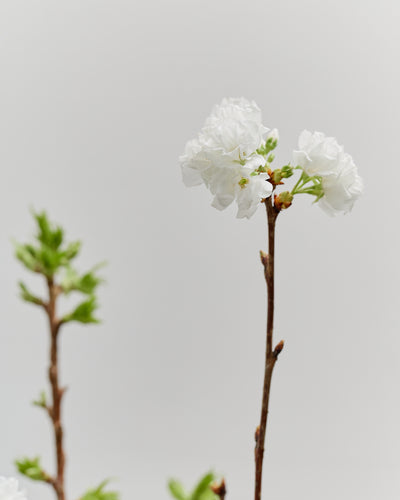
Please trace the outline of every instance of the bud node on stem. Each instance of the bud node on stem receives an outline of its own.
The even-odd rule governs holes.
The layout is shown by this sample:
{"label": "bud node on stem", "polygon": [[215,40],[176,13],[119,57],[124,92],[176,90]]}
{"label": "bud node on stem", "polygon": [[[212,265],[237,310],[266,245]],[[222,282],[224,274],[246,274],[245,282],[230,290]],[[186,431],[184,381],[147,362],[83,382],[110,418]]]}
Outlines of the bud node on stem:
{"label": "bud node on stem", "polygon": [[211,485],[210,488],[221,500],[223,500],[226,494],[226,488],[225,479],[223,478],[219,483]]}
{"label": "bud node on stem", "polygon": [[255,442],[258,443],[260,431],[260,426],[257,426],[255,433]]}
{"label": "bud node on stem", "polygon": [[273,352],[273,356],[274,354],[275,358],[277,358],[283,349],[284,345],[284,341],[282,339],[276,346]]}
{"label": "bud node on stem", "polygon": [[268,254],[261,250],[260,251],[260,257],[261,261],[265,268],[266,266],[267,268],[269,258]]}

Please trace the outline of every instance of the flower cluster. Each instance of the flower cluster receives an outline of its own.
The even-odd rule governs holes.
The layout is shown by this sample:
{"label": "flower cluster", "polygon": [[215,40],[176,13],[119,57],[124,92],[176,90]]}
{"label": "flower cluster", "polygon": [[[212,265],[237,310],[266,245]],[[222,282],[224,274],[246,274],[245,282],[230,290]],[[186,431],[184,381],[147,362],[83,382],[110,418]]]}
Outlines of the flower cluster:
{"label": "flower cluster", "polygon": [[19,490],[18,482],[15,478],[10,478],[0,477],[0,500],[26,500],[26,496],[23,491]]}
{"label": "flower cluster", "polygon": [[331,215],[349,212],[362,192],[363,184],[353,160],[332,137],[327,137],[321,132],[312,133],[306,130],[300,134],[298,148],[292,154],[292,163],[274,171],[271,166],[275,156],[270,152],[276,147],[278,140],[278,130],[266,128],[261,121],[261,112],[256,104],[243,98],[230,98],[223,101],[215,107],[196,139],[189,141],[186,146],[185,153],[180,157],[183,179],[186,186],[205,185],[214,196],[212,205],[222,211],[234,201],[238,202],[237,218],[251,217],[257,209],[261,201],[270,196],[283,179],[291,177],[297,169],[301,171],[300,177],[291,192],[286,191],[275,196],[277,210],[288,208],[292,203],[293,196],[297,194],[310,194],[315,196],[321,208]]}
{"label": "flower cluster", "polygon": [[204,183],[214,196],[212,205],[219,210],[223,210],[236,200],[238,207],[237,217],[241,218],[245,217],[250,218],[259,206],[261,200],[271,195],[273,186],[267,181],[268,175],[265,168],[266,162],[265,156],[257,151],[269,140],[276,141],[276,131],[271,131],[261,123],[261,112],[257,105],[242,98],[237,99],[224,99],[221,104],[216,106],[196,139],[187,143],[185,152],[180,159],[184,183],[188,186],[194,186]]}
{"label": "flower cluster", "polygon": [[304,129],[299,138],[299,149],[293,152],[293,164],[302,167],[305,174],[312,178],[319,179],[321,187],[321,196],[319,198],[319,204],[328,214],[333,215],[341,212],[346,213],[351,210],[355,202],[362,193],[363,187],[362,179],[358,174],[357,168],[351,156],[343,151],[343,147],[339,145],[333,137],[327,137],[321,132],[310,132]]}

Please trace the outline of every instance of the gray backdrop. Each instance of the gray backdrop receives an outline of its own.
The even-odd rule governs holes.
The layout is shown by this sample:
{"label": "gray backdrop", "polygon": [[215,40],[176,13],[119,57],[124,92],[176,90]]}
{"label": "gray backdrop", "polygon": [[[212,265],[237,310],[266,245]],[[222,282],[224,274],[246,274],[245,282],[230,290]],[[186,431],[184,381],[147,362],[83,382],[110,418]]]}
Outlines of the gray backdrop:
{"label": "gray backdrop", "polygon": [[[396,0],[199,1],[3,0],[0,5],[0,195],[1,351],[0,472],[5,475],[14,475],[13,458],[40,453],[49,469],[53,459],[47,418],[28,403],[46,386],[47,338],[43,314],[18,300],[15,282],[22,278],[40,289],[39,278],[31,278],[13,258],[10,238],[27,239],[34,231],[28,207],[44,208],[68,229],[68,235],[85,239],[80,269],[107,258],[106,284],[101,293],[102,326],[69,326],[62,335],[62,381],[71,387],[65,400],[69,500],[106,477],[113,477],[124,499],[167,499],[166,478],[174,474],[190,485],[209,468],[226,475],[230,500],[253,498],[253,434],[259,418],[264,351],[265,285],[257,252],[266,246],[266,220],[262,209],[251,221],[235,220],[233,209],[220,213],[210,207],[210,195],[204,188],[186,189],[182,184],[177,159],[186,141],[198,131],[213,105],[226,95],[252,98],[262,107],[265,124],[282,132],[277,162],[287,162],[303,127],[335,135],[356,160],[366,184],[365,194],[350,216],[331,219],[304,198],[278,220],[276,340],[287,340],[274,374],[265,466],[264,497],[276,500],[398,499],[400,494],[399,296],[398,223],[400,175],[398,165],[400,7]],[[23,481],[31,500],[49,500],[54,495],[44,486]]]}

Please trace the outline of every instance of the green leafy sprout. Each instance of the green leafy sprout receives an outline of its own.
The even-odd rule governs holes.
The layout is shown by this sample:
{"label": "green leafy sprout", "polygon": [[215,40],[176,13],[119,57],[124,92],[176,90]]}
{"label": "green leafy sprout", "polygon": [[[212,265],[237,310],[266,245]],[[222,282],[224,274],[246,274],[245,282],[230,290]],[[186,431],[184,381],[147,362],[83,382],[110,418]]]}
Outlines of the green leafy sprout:
{"label": "green leafy sprout", "polygon": [[105,488],[109,482],[109,480],[104,480],[98,487],[89,490],[82,496],[80,500],[119,500],[119,494],[115,491],[105,491]]}
{"label": "green leafy sprout", "polygon": [[175,479],[170,479],[168,483],[168,488],[172,496],[176,500],[219,500],[218,496],[212,491],[210,487],[216,478],[213,472],[209,472],[201,477],[201,478],[193,489],[192,492],[188,493],[185,490],[181,482]]}
{"label": "green leafy sprout", "polygon": [[43,470],[40,463],[40,458],[36,457],[32,459],[24,457],[26,458],[14,461],[19,472],[23,475],[35,481],[41,481],[48,482],[48,476]]}
{"label": "green leafy sprout", "polygon": [[[30,271],[44,277],[49,289],[49,297],[42,298],[30,290],[24,282],[19,282],[19,289],[21,300],[44,308],[49,316],[53,313],[51,309],[51,293],[55,294],[56,298],[62,295],[67,296],[73,293],[81,294],[81,301],[69,312],[58,319],[58,328],[63,324],[74,321],[86,324],[100,322],[95,314],[98,307],[98,303],[96,295],[98,287],[104,281],[97,273],[104,264],[100,264],[81,274],[73,264],[81,249],[81,241],[66,242],[63,228],[51,222],[45,212],[36,213],[32,213],[36,226],[36,233],[33,243],[14,243],[16,258]],[[50,484],[56,489],[56,479],[43,470],[39,457],[31,458],[25,457],[14,462],[20,473],[32,480],[45,482]],[[87,491],[79,500],[119,500],[119,493],[107,490],[108,480],[105,480],[96,487]],[[48,404],[45,391],[42,391],[33,404],[44,409],[52,416],[54,398]]]}
{"label": "green leafy sprout", "polygon": [[[105,264],[100,264],[82,274],[73,266],[73,262],[80,252],[81,246],[81,241],[65,242],[64,231],[61,227],[50,222],[45,212],[37,213],[33,212],[33,216],[37,225],[37,232],[34,243],[14,243],[16,257],[29,271],[43,275],[47,281],[57,282],[60,293],[66,295],[76,292],[84,295],[84,299],[71,311],[62,318],[63,323],[74,321],[86,324],[100,322],[95,314],[98,304],[96,296],[97,288],[104,280],[98,276],[98,270]],[[29,290],[25,283],[19,282],[21,300],[37,305],[45,306],[45,301]]]}

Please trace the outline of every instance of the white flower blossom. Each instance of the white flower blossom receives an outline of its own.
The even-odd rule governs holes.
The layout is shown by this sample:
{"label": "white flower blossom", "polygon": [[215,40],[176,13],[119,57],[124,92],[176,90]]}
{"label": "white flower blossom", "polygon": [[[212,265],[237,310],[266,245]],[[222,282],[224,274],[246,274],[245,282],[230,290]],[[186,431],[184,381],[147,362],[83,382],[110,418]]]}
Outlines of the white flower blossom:
{"label": "white flower blossom", "polygon": [[309,176],[320,176],[329,175],[336,172],[338,161],[343,149],[337,142],[335,138],[331,137],[327,137],[321,132],[312,133],[306,129],[300,134],[298,143],[299,149],[294,151],[292,161],[294,166],[301,166]]}
{"label": "white flower blossom", "polygon": [[[256,104],[243,98],[231,98],[222,100],[220,105],[216,105],[197,138],[187,143],[184,154],[180,157],[183,179],[186,186],[192,186],[203,184],[209,189],[214,196],[212,204],[216,209],[223,210],[236,200],[238,207],[237,218],[245,217],[250,218],[256,210],[262,199],[272,195],[272,185],[266,180],[268,175],[254,171],[267,164],[263,155],[257,153],[257,149],[264,144],[270,132],[261,122],[261,112]],[[273,131],[274,136],[277,140],[277,131]]]}
{"label": "white flower blossom", "polygon": [[356,165],[355,165],[351,156],[342,152],[338,166],[337,172],[322,178],[322,187],[324,192],[324,196],[318,202],[321,208],[330,215],[335,215],[342,212],[347,213],[351,210],[355,202],[360,196],[363,190],[363,183],[361,178],[358,174]]}
{"label": "white flower blossom", "polygon": [[26,500],[26,496],[23,491],[19,490],[18,481],[14,478],[6,478],[0,476],[0,500]]}
{"label": "white flower blossom", "polygon": [[352,158],[349,154],[345,153],[343,147],[338,144],[335,138],[331,137],[326,137],[322,132],[316,132],[312,133],[305,129],[300,135],[299,140],[299,149],[293,152],[293,156],[292,161],[294,166],[301,166],[306,173],[311,177],[316,176],[321,178],[321,183],[324,194],[319,201],[321,208],[330,215],[334,215],[341,212],[346,213],[350,211],[363,190],[363,183]]}
{"label": "white flower blossom", "polygon": [[238,206],[239,208],[237,216],[239,218],[245,217],[250,218],[256,211],[260,203],[260,200],[268,197],[271,193],[271,184],[267,181],[268,175],[266,174],[261,174],[254,177],[250,177],[249,182],[238,192],[237,197]]}

